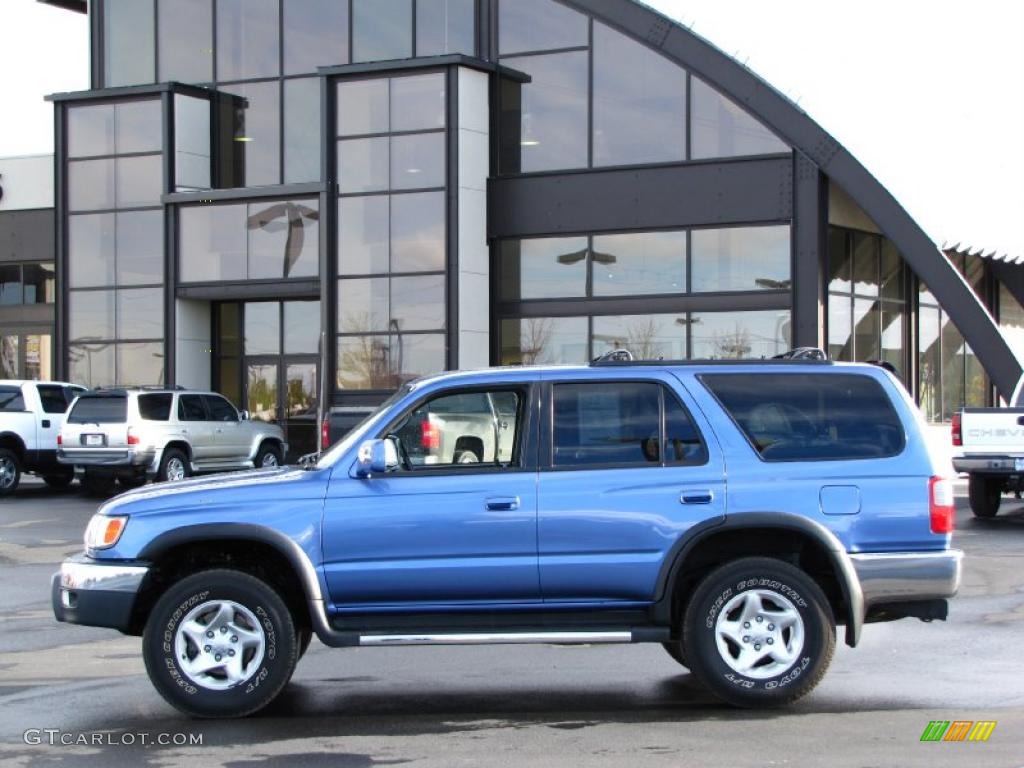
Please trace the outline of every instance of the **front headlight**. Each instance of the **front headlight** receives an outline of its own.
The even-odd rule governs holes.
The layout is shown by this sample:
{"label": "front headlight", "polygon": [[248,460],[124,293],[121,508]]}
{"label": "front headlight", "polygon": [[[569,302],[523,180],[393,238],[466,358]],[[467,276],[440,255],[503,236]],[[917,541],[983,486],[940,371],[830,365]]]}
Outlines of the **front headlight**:
{"label": "front headlight", "polygon": [[115,545],[119,539],[126,525],[128,516],[109,516],[96,513],[91,519],[87,527],[84,538],[85,549],[106,549]]}

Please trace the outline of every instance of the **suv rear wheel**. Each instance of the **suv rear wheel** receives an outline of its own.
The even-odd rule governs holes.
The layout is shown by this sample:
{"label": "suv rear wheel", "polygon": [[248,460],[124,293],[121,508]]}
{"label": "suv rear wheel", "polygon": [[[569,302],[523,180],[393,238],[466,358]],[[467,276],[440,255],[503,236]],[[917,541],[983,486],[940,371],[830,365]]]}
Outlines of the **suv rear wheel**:
{"label": "suv rear wheel", "polygon": [[973,514],[980,518],[991,518],[997,514],[1001,503],[1002,483],[998,478],[994,478],[971,474],[968,479],[969,503]]}
{"label": "suv rear wheel", "polygon": [[21,473],[21,467],[16,453],[10,449],[4,448],[0,448],[0,497],[8,495],[14,492],[19,485]]}
{"label": "suv rear wheel", "polygon": [[190,472],[189,462],[185,454],[180,449],[174,448],[169,448],[164,453],[159,466],[157,477],[158,481],[177,481],[185,479],[189,476]]}
{"label": "suv rear wheel", "polygon": [[218,569],[198,572],[172,585],[157,602],[148,618],[143,637],[143,655],[148,675],[159,693],[172,705],[186,714],[203,717],[243,717],[262,709],[277,696],[291,678],[298,656],[298,636],[290,612],[278,592],[257,577],[238,571]]}
{"label": "suv rear wheel", "polygon": [[784,705],[797,700],[815,687],[829,666],[835,647],[835,624],[828,601],[818,586],[806,573],[784,562],[770,558],[751,557],[733,561],[713,571],[697,587],[688,605],[683,625],[684,643],[689,667],[699,680],[725,701],[740,707],[768,707]]}
{"label": "suv rear wheel", "polygon": [[264,442],[260,447],[254,460],[254,466],[258,468],[267,468],[278,467],[283,464],[283,457],[280,447],[273,443]]}

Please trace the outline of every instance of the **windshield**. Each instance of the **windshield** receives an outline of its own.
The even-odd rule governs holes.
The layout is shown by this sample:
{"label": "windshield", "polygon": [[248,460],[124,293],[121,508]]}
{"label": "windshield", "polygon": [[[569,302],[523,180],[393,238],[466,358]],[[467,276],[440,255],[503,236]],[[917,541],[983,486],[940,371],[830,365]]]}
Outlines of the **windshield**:
{"label": "windshield", "polygon": [[350,430],[348,434],[320,456],[315,465],[317,469],[333,466],[336,461],[359,441],[365,438],[366,434],[382,419],[383,415],[389,411],[391,406],[407,395],[411,390],[411,386],[407,384],[393,394],[373,412],[367,416],[356,426]]}

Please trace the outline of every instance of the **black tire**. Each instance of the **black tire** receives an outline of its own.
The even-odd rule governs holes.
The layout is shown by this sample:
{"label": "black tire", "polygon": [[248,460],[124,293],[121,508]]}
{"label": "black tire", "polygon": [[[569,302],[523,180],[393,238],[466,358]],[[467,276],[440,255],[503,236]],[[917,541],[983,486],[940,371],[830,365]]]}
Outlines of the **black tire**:
{"label": "black tire", "polygon": [[122,476],[118,478],[118,483],[123,489],[128,490],[141,487],[145,485],[147,481],[146,475],[135,475],[133,476]]}
{"label": "black tire", "polygon": [[74,471],[65,473],[44,475],[43,479],[46,485],[55,489],[64,489],[70,486],[74,479]]}
{"label": "black tire", "polygon": [[305,654],[309,647],[312,639],[312,631],[308,628],[302,628],[297,631],[298,635],[297,644],[298,644],[297,659],[301,659]]}
{"label": "black tire", "polygon": [[479,463],[481,459],[477,452],[472,449],[456,450],[453,456],[453,463],[460,464],[472,464]]}
{"label": "black tire", "polygon": [[17,489],[19,484],[22,471],[20,461],[17,455],[14,451],[7,448],[0,448],[0,497],[6,496],[14,493]]}
{"label": "black tire", "polygon": [[680,641],[670,641],[661,644],[667,653],[678,663],[684,667],[689,668],[682,642]]}
{"label": "black tire", "polygon": [[110,474],[90,472],[88,470],[83,477],[82,483],[90,494],[101,496],[108,496],[113,494],[116,489],[116,477]]}
{"label": "black tire", "polygon": [[[208,718],[245,717],[258,711],[274,700],[291,678],[298,658],[298,638],[291,614],[278,592],[257,577],[238,571],[219,569],[198,572],[170,586],[153,607],[143,633],[143,655],[148,675],[155,688],[172,706],[189,715]],[[250,628],[262,635],[264,646],[261,660],[250,659],[252,669],[242,669],[246,676],[238,683],[217,691],[190,676],[180,663],[207,651],[191,645],[186,646],[185,656],[180,662],[178,652],[179,628],[194,609],[219,601],[232,601],[257,618],[257,626]],[[244,623],[246,617],[233,614],[231,621]],[[216,634],[223,644],[230,642],[228,635]]]}
{"label": "black tire", "polygon": [[[283,455],[280,447],[277,443],[265,442],[261,444],[254,460],[254,467],[259,468],[279,467],[283,465]],[[271,456],[272,458],[272,463],[266,463]]]}
{"label": "black tire", "polygon": [[[185,479],[189,477],[191,473],[190,463],[185,453],[177,448],[169,448],[164,451],[158,470],[157,481],[164,482],[171,480]],[[179,466],[179,462],[182,475],[180,478],[175,476],[175,472]]]}
{"label": "black tire", "polygon": [[1002,481],[997,478],[993,478],[971,474],[968,479],[969,503],[973,514],[979,518],[992,518],[997,514],[1001,503],[1002,489]]}
{"label": "black tire", "polygon": [[[777,707],[796,701],[815,687],[829,666],[835,648],[835,624],[829,603],[819,587],[805,572],[773,558],[751,557],[732,561],[711,572],[697,587],[688,605],[683,624],[683,641],[691,670],[703,684],[725,701],[739,707]],[[772,647],[785,653],[787,644],[795,644],[788,650],[796,656],[792,661],[777,659],[768,648],[768,638],[773,638]],[[726,661],[726,654],[736,666],[747,666],[737,660],[742,650],[755,662],[744,672]],[[733,641],[724,639],[729,617],[733,617],[735,633],[750,631]],[[773,624],[773,618],[786,613],[796,622],[785,628]],[[761,605],[749,614],[750,623],[743,623],[743,606]],[[720,627],[723,631],[723,651],[719,651],[718,634]],[[800,627],[803,634],[802,642],[797,642]]]}

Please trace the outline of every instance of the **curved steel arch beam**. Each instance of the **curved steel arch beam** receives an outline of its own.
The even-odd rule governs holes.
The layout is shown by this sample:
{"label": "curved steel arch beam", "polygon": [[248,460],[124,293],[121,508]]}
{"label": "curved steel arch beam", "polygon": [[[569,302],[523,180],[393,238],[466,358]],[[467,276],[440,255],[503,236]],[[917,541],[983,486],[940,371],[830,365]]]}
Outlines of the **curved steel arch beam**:
{"label": "curved steel arch beam", "polygon": [[845,148],[799,108],[754,73],[687,28],[632,0],[559,0],[565,4],[591,16],[661,52],[739,104],[817,166],[848,193],[897,248],[916,275],[925,282],[966,339],[1003,397],[1009,398],[1024,371],[990,315],[958,271],[945,258],[938,248],[888,191]]}

